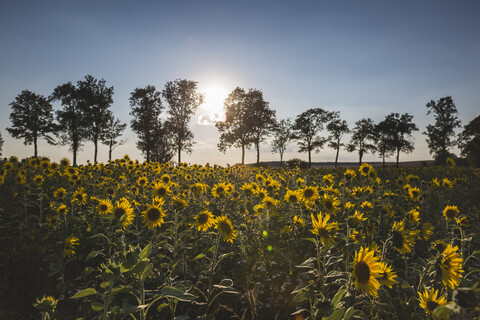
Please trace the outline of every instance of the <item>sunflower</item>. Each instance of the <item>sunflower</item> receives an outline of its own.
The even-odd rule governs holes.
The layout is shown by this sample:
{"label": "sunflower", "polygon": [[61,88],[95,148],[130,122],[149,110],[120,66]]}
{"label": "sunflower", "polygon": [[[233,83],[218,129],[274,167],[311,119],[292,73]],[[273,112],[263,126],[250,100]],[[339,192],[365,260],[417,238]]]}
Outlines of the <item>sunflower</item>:
{"label": "sunflower", "polygon": [[419,292],[418,293],[419,297],[420,305],[426,312],[427,314],[431,314],[438,306],[445,305],[447,302],[444,296],[438,296],[438,298],[437,299],[438,291],[433,288],[429,291],[428,292],[425,288],[423,293]]}
{"label": "sunflower", "polygon": [[458,285],[462,276],[461,273],[465,271],[462,270],[463,261],[459,253],[457,253],[458,249],[458,246],[453,247],[449,243],[442,254],[438,263],[442,273],[442,281],[445,287],[453,289]]}
{"label": "sunflower", "polygon": [[344,174],[345,179],[348,181],[352,180],[356,177],[356,173],[355,171],[351,169],[347,169]]}
{"label": "sunflower", "polygon": [[394,222],[392,229],[392,243],[394,248],[401,254],[405,254],[411,251],[413,247],[414,241],[414,236],[413,238],[414,233],[409,232],[405,230],[404,221]]}
{"label": "sunflower", "polygon": [[197,225],[198,230],[207,231],[214,223],[215,219],[211,211],[205,210],[199,213],[198,213],[196,217],[195,218]]}
{"label": "sunflower", "polygon": [[228,187],[226,183],[222,182],[221,183],[215,184],[213,187],[211,192],[214,197],[220,198],[224,198],[228,191]]}
{"label": "sunflower", "polygon": [[457,206],[446,206],[442,212],[445,217],[446,220],[455,221],[456,217],[460,214],[460,212]]}
{"label": "sunflower", "polygon": [[33,181],[37,186],[41,186],[43,184],[44,180],[44,179],[42,175],[36,175],[33,180]]}
{"label": "sunflower", "polygon": [[161,179],[161,180],[165,185],[169,185],[171,182],[171,177],[167,174],[163,174],[160,179]]}
{"label": "sunflower", "polygon": [[355,210],[354,216],[350,216],[348,220],[348,223],[350,227],[354,228],[364,221],[368,219],[362,215],[364,214],[362,213],[361,213],[357,210]]}
{"label": "sunflower", "polygon": [[136,182],[137,185],[142,187],[146,185],[148,182],[148,178],[144,176],[142,176],[138,178]]}
{"label": "sunflower", "polygon": [[243,191],[244,195],[248,197],[253,195],[255,192],[255,187],[251,184],[245,183],[239,188]]}
{"label": "sunflower", "polygon": [[287,189],[287,191],[284,197],[284,199],[286,202],[293,203],[298,203],[300,200],[299,194],[297,190],[291,190]]}
{"label": "sunflower", "polygon": [[298,227],[305,227],[306,224],[304,219],[300,217],[296,216],[294,216],[293,219],[293,224]]}
{"label": "sunflower", "polygon": [[378,279],[382,276],[383,272],[381,267],[381,263],[379,262],[379,258],[374,256],[374,251],[366,248],[361,247],[360,251],[355,253],[355,259],[353,265],[353,270],[352,275],[355,279],[355,286],[357,290],[374,296],[378,297],[377,291],[380,286]]}
{"label": "sunflower", "polygon": [[256,196],[260,198],[262,200],[266,197],[268,196],[268,192],[265,188],[261,188],[256,191]]}
{"label": "sunflower", "polygon": [[335,197],[331,195],[324,194],[322,199],[323,207],[325,208],[326,212],[331,213],[337,211],[338,207],[340,204],[340,202],[337,197]]}
{"label": "sunflower", "polygon": [[365,234],[363,232],[355,230],[353,230],[350,235],[350,239],[351,239],[356,243],[363,243],[365,239]]}
{"label": "sunflower", "polygon": [[167,185],[162,182],[155,182],[153,186],[153,196],[156,197],[162,197],[160,198],[167,197],[171,192],[171,191],[168,185]]}
{"label": "sunflower", "polygon": [[133,214],[133,210],[128,200],[124,198],[123,197],[120,201],[116,201],[115,205],[112,211],[114,218],[119,219],[120,223],[121,224],[123,228],[125,228],[133,222],[134,215]]}
{"label": "sunflower", "polygon": [[395,279],[397,276],[395,272],[393,271],[392,267],[387,264],[388,263],[381,262],[381,276],[379,279],[381,284],[386,286],[391,289],[394,284],[396,283]]}
{"label": "sunflower", "polygon": [[448,178],[444,178],[442,182],[442,186],[447,189],[451,189],[452,188],[454,183],[450,180]]}
{"label": "sunflower", "polygon": [[85,192],[84,194],[84,188],[78,188],[74,193],[72,197],[74,198],[70,201],[73,202],[74,202],[79,205],[83,205],[86,204],[87,200],[87,196]]}
{"label": "sunflower", "polygon": [[360,207],[366,211],[374,210],[373,209],[373,204],[371,202],[367,201],[363,201],[360,206]]}
{"label": "sunflower", "polygon": [[166,216],[165,212],[159,203],[157,202],[158,203],[154,203],[151,205],[147,205],[147,209],[141,213],[145,224],[148,228],[152,229],[156,226],[160,227],[163,222],[164,224],[164,219],[162,219]]}
{"label": "sunflower", "polygon": [[273,209],[278,205],[279,201],[269,196],[266,196],[266,197],[262,199],[262,203],[264,204],[266,208],[271,209]]}
{"label": "sunflower", "polygon": [[311,216],[313,229],[309,230],[314,234],[319,236],[321,241],[324,246],[328,247],[334,244],[334,235],[338,230],[338,224],[339,223],[335,222],[328,224],[328,220],[331,218],[329,214],[322,215],[322,212],[319,212],[316,218],[312,213]]}
{"label": "sunflower", "polygon": [[420,199],[421,195],[421,190],[419,188],[415,187],[414,188],[410,188],[409,187],[408,192],[410,199],[414,201],[418,201]]}
{"label": "sunflower", "polygon": [[373,171],[373,167],[370,164],[366,163],[362,163],[359,168],[359,172],[364,176],[369,176],[370,172]]}
{"label": "sunflower", "polygon": [[63,199],[64,198],[66,194],[66,190],[63,188],[58,188],[54,193],[54,197],[59,199]]}
{"label": "sunflower", "polygon": [[224,241],[227,241],[233,243],[233,240],[236,239],[237,235],[237,231],[233,229],[232,223],[231,222],[228,218],[227,216],[220,216],[216,218],[214,223],[216,228],[222,236]]}
{"label": "sunflower", "polygon": [[173,205],[176,209],[180,210],[188,206],[187,202],[183,199],[179,197],[174,196],[172,199],[172,203]]}
{"label": "sunflower", "polygon": [[433,233],[434,228],[432,224],[427,222],[428,223],[423,223],[421,226],[421,234],[422,238],[426,241],[428,241],[430,237]]}
{"label": "sunflower", "polygon": [[56,210],[57,214],[66,215],[68,212],[67,206],[65,204],[61,204]]}
{"label": "sunflower", "polygon": [[412,225],[413,225],[417,224],[420,220],[419,216],[420,214],[418,210],[418,208],[417,208],[410,210],[407,214],[408,222]]}
{"label": "sunflower", "polygon": [[69,257],[73,256],[76,252],[75,250],[76,248],[79,244],[79,238],[72,236],[71,236],[64,240],[64,256]]}
{"label": "sunflower", "polygon": [[299,192],[301,198],[304,202],[309,203],[314,202],[319,196],[318,189],[319,188],[315,187],[308,186],[303,189],[300,189]]}
{"label": "sunflower", "polygon": [[60,166],[64,167],[68,167],[70,166],[70,162],[68,158],[62,158],[59,163],[60,163]]}
{"label": "sunflower", "polygon": [[97,205],[96,207],[99,213],[104,215],[108,214],[112,212],[113,206],[110,200],[109,199],[105,199],[103,200],[99,200]]}

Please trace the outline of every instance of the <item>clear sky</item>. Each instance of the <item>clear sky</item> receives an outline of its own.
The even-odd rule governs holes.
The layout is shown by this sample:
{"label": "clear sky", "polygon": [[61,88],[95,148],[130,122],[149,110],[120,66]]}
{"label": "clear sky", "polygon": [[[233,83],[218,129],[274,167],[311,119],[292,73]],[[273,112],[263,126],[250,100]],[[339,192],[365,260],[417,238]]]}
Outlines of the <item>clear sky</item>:
{"label": "clear sky", "polygon": [[[464,125],[480,113],[480,1],[474,0],[332,1],[210,1],[206,0],[186,1],[119,1],[50,1],[0,0],[0,131],[5,141],[3,155],[25,157],[33,155],[33,146],[25,146],[22,141],[12,139],[5,128],[10,126],[10,104],[24,88],[48,97],[56,86],[70,81],[75,83],[89,73],[115,87],[113,111],[122,121],[130,124],[131,119],[128,98],[133,89],[151,84],[161,91],[166,82],[180,78],[197,81],[200,91],[206,93],[209,104],[201,107],[190,124],[196,141],[192,155],[183,155],[184,160],[191,163],[215,163],[223,165],[240,161],[240,150],[230,149],[225,155],[216,149],[219,136],[217,129],[207,121],[221,106],[222,97],[237,87],[261,89],[279,119],[296,116],[309,108],[319,107],[331,111],[339,111],[351,128],[359,118],[369,117],[378,122],[391,112],[411,113],[420,131],[415,134],[415,152],[401,156],[401,160],[431,160],[423,133],[426,125],[433,122],[433,117],[426,115],[426,103],[448,95],[452,96]],[[126,144],[114,150],[114,158],[129,154],[133,159],[144,159],[135,146],[136,138],[129,128],[125,132]],[[41,140],[38,153],[57,161],[63,157],[72,157],[67,147],[49,146]],[[79,156],[80,164],[93,159],[93,143],[87,142]],[[313,161],[334,161],[334,150],[326,149],[313,156]],[[272,154],[268,144],[262,144],[261,161],[278,160],[278,155]],[[289,144],[285,159],[296,157],[307,159],[306,154],[297,154],[296,142]],[[339,161],[357,161],[357,154],[341,150]],[[108,160],[108,150],[103,145],[99,151],[99,161]],[[246,153],[246,162],[255,162],[254,149]],[[378,161],[378,157],[367,155],[365,161]]]}

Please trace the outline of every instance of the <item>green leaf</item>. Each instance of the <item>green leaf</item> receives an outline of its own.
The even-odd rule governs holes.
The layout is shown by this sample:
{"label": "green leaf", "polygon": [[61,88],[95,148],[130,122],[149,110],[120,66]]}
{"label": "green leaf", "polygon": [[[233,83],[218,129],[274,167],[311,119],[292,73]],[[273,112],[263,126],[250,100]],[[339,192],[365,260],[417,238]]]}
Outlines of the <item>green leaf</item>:
{"label": "green leaf", "polygon": [[157,311],[159,311],[159,312],[168,307],[169,307],[169,304],[167,303],[163,303],[161,304],[157,307]]}
{"label": "green leaf", "polygon": [[309,312],[309,310],[305,309],[300,309],[296,311],[290,314],[290,315],[294,316],[300,314],[302,314],[304,312]]}
{"label": "green leaf", "polygon": [[355,315],[355,311],[356,311],[353,306],[351,307],[345,312],[345,316],[344,314],[343,320],[349,320]]}
{"label": "green leaf", "polygon": [[152,245],[151,242],[149,242],[140,253],[138,256],[140,260],[141,260],[148,257],[151,252]]}
{"label": "green leaf", "polygon": [[142,260],[137,263],[133,269],[131,269],[131,272],[135,274],[143,274],[147,267],[150,263],[148,260]]}
{"label": "green leaf", "polygon": [[313,282],[308,282],[304,283],[301,283],[296,287],[294,291],[291,292],[291,294],[294,294],[304,290],[311,286],[311,285],[315,283]]}
{"label": "green leaf", "polygon": [[345,308],[343,306],[342,308],[335,310],[331,315],[327,317],[323,317],[322,320],[341,320],[345,312]]}
{"label": "green leaf", "polygon": [[100,254],[102,253],[98,251],[91,251],[87,256],[85,260],[86,261],[87,261],[99,255]]}
{"label": "green leaf", "polygon": [[446,319],[448,315],[452,313],[452,310],[451,310],[454,306],[453,302],[449,304],[443,305],[436,307],[432,314],[433,319]]}
{"label": "green leaf", "polygon": [[199,297],[192,294],[185,292],[182,291],[176,288],[170,287],[163,287],[161,290],[161,294],[166,297],[174,298],[179,300],[188,302],[196,300]]}
{"label": "green leaf", "polygon": [[233,286],[233,280],[229,279],[222,279],[218,285],[221,286],[229,287]]}
{"label": "green leaf", "polygon": [[192,261],[198,260],[206,257],[206,255],[202,253],[201,253],[197,255]]}
{"label": "green leaf", "polygon": [[105,281],[101,283],[100,286],[103,290],[104,289],[107,288],[110,284],[110,282],[109,281]]}
{"label": "green leaf", "polygon": [[108,294],[112,296],[121,293],[129,293],[134,292],[133,288],[129,286],[120,286],[110,290],[112,291]]}
{"label": "green leaf", "polygon": [[144,281],[153,273],[153,264],[151,263],[149,263],[146,267],[144,271],[141,276],[141,280]]}
{"label": "green leaf", "polygon": [[332,300],[332,306],[335,308],[337,308],[339,303],[343,297],[344,293],[345,293],[346,289],[340,289],[335,295]]}
{"label": "green leaf", "polygon": [[314,238],[302,238],[302,240],[310,241],[311,242],[315,244],[316,246],[317,244],[317,240]]}
{"label": "green leaf", "polygon": [[314,257],[310,257],[301,264],[300,265],[296,265],[297,268],[307,268],[312,269],[310,268],[315,268],[314,264],[312,263],[316,261],[316,258]]}
{"label": "green leaf", "polygon": [[98,302],[92,302],[91,305],[90,305],[93,310],[99,312],[103,310],[103,304]]}
{"label": "green leaf", "polygon": [[89,288],[85,289],[76,293],[72,298],[75,299],[81,298],[95,294],[96,294],[96,290],[93,288]]}

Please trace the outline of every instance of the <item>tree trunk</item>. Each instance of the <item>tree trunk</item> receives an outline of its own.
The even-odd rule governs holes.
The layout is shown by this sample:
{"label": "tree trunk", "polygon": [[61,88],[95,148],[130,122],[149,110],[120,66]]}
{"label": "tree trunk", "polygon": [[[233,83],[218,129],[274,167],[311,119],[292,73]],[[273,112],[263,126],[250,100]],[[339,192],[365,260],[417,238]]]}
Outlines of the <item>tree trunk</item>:
{"label": "tree trunk", "polygon": [[150,161],[150,149],[147,149],[146,152],[146,162],[149,163]]}
{"label": "tree trunk", "polygon": [[362,164],[363,152],[359,151],[359,165],[361,165]]}
{"label": "tree trunk", "polygon": [[242,159],[241,163],[242,165],[244,164],[245,152],[245,146],[246,145],[242,144]]}
{"label": "tree trunk", "polygon": [[94,164],[98,163],[97,162],[98,145],[98,141],[96,140],[92,141],[94,142]]}
{"label": "tree trunk", "polygon": [[37,146],[37,137],[34,137],[34,153],[35,159],[38,159]]}
{"label": "tree trunk", "polygon": [[181,154],[182,146],[182,142],[179,138],[178,147],[178,164],[182,163],[181,162]]}
{"label": "tree trunk", "polygon": [[400,149],[397,149],[396,164],[397,169],[399,166],[399,159]]}
{"label": "tree trunk", "polygon": [[257,160],[256,162],[258,167],[260,160],[259,162],[260,157],[259,144],[260,143],[256,143],[257,156]]}
{"label": "tree trunk", "polygon": [[335,164],[335,168],[337,168],[337,165],[339,153],[340,146],[338,146],[336,152]]}
{"label": "tree trunk", "polygon": [[280,152],[280,167],[283,167],[283,152]]}
{"label": "tree trunk", "polygon": [[383,159],[382,166],[385,167],[385,151],[382,156],[382,161]]}
{"label": "tree trunk", "polygon": [[111,162],[112,152],[113,149],[112,148],[113,145],[111,141],[109,144],[109,162]]}
{"label": "tree trunk", "polygon": [[311,168],[311,151],[309,147],[308,154],[309,168]]}

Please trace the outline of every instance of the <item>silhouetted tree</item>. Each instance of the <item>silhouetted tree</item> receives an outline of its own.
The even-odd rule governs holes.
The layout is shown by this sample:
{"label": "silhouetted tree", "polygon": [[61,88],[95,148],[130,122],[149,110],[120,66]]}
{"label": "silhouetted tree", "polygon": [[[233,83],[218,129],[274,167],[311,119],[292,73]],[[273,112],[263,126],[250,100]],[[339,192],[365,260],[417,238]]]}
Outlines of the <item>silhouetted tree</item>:
{"label": "silhouetted tree", "polygon": [[315,108],[305,111],[296,117],[293,127],[295,139],[299,140],[298,144],[300,147],[299,152],[308,152],[309,168],[311,168],[311,151],[315,150],[318,152],[323,146],[327,139],[326,139],[317,135],[319,131],[323,130],[325,124],[333,119],[334,113],[332,112],[328,112],[320,108]]}
{"label": "silhouetted tree", "polygon": [[336,150],[335,167],[337,167],[339,152],[340,148],[346,144],[340,142],[344,134],[350,132],[348,125],[346,121],[340,119],[340,113],[334,111],[333,118],[327,125],[327,129],[330,134],[328,138],[327,137],[328,142],[328,146]]}
{"label": "silhouetted tree", "polygon": [[2,155],[3,146],[4,142],[3,138],[0,131],[0,156],[2,156]]}
{"label": "silhouetted tree", "polygon": [[52,101],[60,101],[63,109],[56,111],[56,116],[58,123],[58,136],[62,145],[68,145],[73,153],[73,165],[76,165],[77,153],[81,148],[84,141],[88,135],[87,130],[87,125],[81,106],[78,90],[71,82],[55,87],[51,97]]}
{"label": "silhouetted tree", "polygon": [[38,95],[28,90],[23,90],[20,94],[16,96],[15,101],[9,104],[13,108],[10,116],[12,127],[6,129],[14,138],[20,139],[24,139],[24,145],[31,145],[33,142],[34,148],[34,157],[38,159],[37,144],[38,138],[43,137],[50,144],[55,144],[54,137],[50,135],[56,132],[56,125],[54,124],[53,109],[49,99],[41,95]]}
{"label": "silhouetted tree", "polygon": [[392,113],[386,117],[387,122],[391,124],[392,128],[391,133],[391,148],[395,151],[396,155],[396,166],[399,167],[399,158],[400,152],[409,153],[413,151],[414,147],[412,133],[414,131],[418,131],[416,124],[412,122],[413,116],[407,113],[401,115],[397,113]]}
{"label": "silhouetted tree", "polygon": [[138,137],[137,146],[146,156],[146,161],[151,162],[151,153],[157,146],[161,137],[163,127],[160,118],[161,113],[163,108],[161,100],[161,93],[157,91],[155,87],[151,85],[144,88],[136,88],[131,94],[129,100],[132,110],[130,113],[134,118],[131,122],[131,127]]}
{"label": "silhouetted tree", "polygon": [[188,80],[178,80],[167,82],[162,93],[170,107],[168,111],[168,126],[176,144],[178,155],[178,162],[181,163],[181,150],[192,153],[193,138],[193,134],[189,128],[189,123],[192,116],[204,100],[204,95],[197,92],[197,82]]}
{"label": "silhouetted tree", "polygon": [[293,135],[292,122],[290,118],[286,119],[282,119],[275,125],[275,129],[273,131],[273,140],[271,144],[272,152],[278,152],[280,156],[280,164],[283,168],[283,156],[286,149],[287,144],[293,139]]}
{"label": "silhouetted tree", "polygon": [[374,143],[375,139],[375,126],[373,120],[369,118],[364,118],[354,123],[355,127],[351,131],[353,134],[351,138],[350,142],[347,147],[347,151],[350,152],[357,150],[359,155],[359,162],[361,165],[364,154],[370,152],[374,153],[376,151],[376,147]]}
{"label": "silhouetted tree", "polygon": [[228,148],[233,147],[240,147],[242,150],[242,164],[244,164],[245,156],[245,148],[248,148],[252,142],[252,131],[250,126],[249,111],[245,102],[246,98],[246,93],[244,89],[237,87],[229,94],[224,103],[225,116],[225,121],[214,124],[220,133],[220,138],[217,146],[220,151],[225,153]]}
{"label": "silhouetted tree", "polygon": [[393,155],[395,150],[392,145],[392,138],[393,134],[392,132],[393,128],[393,124],[388,121],[390,120],[386,118],[386,119],[378,123],[374,128],[375,132],[374,134],[376,147],[378,154],[382,159],[382,166],[385,167],[385,158]]}
{"label": "silhouetted tree", "polygon": [[101,137],[101,142],[109,147],[109,162],[112,158],[112,151],[117,147],[125,143],[127,140],[118,140],[121,136],[127,125],[126,123],[122,123],[119,119],[115,119],[113,115],[111,115],[105,125],[105,130]]}
{"label": "silhouetted tree", "polygon": [[451,97],[447,96],[440,99],[436,102],[432,100],[426,105],[428,110],[427,115],[433,112],[435,121],[434,125],[427,125],[427,131],[422,134],[427,135],[427,142],[430,150],[430,154],[434,154],[436,162],[444,164],[447,158],[450,154],[448,150],[456,144],[455,133],[454,129],[461,127],[461,123],[458,117],[458,111]]}
{"label": "silhouetted tree", "polygon": [[157,130],[157,142],[151,152],[151,160],[157,162],[161,163],[165,163],[171,161],[175,154],[176,144],[172,136],[169,131],[169,128],[165,124],[159,123]]}
{"label": "silhouetted tree", "polygon": [[77,83],[78,97],[80,101],[80,105],[83,111],[83,115],[86,125],[86,138],[94,143],[94,163],[97,163],[98,146],[98,142],[102,140],[107,128],[107,123],[112,116],[110,109],[109,111],[110,106],[113,102],[113,97],[114,87],[106,87],[106,82],[104,79],[98,80],[88,74],[83,81],[78,81]]}
{"label": "silhouetted tree", "polygon": [[245,101],[248,114],[249,124],[252,135],[252,142],[257,152],[256,164],[259,165],[260,159],[260,145],[271,132],[275,124],[275,111],[270,109],[268,102],[264,101],[262,91],[255,89],[250,89],[246,94]]}
{"label": "silhouetted tree", "polygon": [[466,125],[464,126],[464,130],[461,134],[459,139],[462,156],[464,156],[469,160],[472,165],[476,167],[480,167],[480,114]]}

